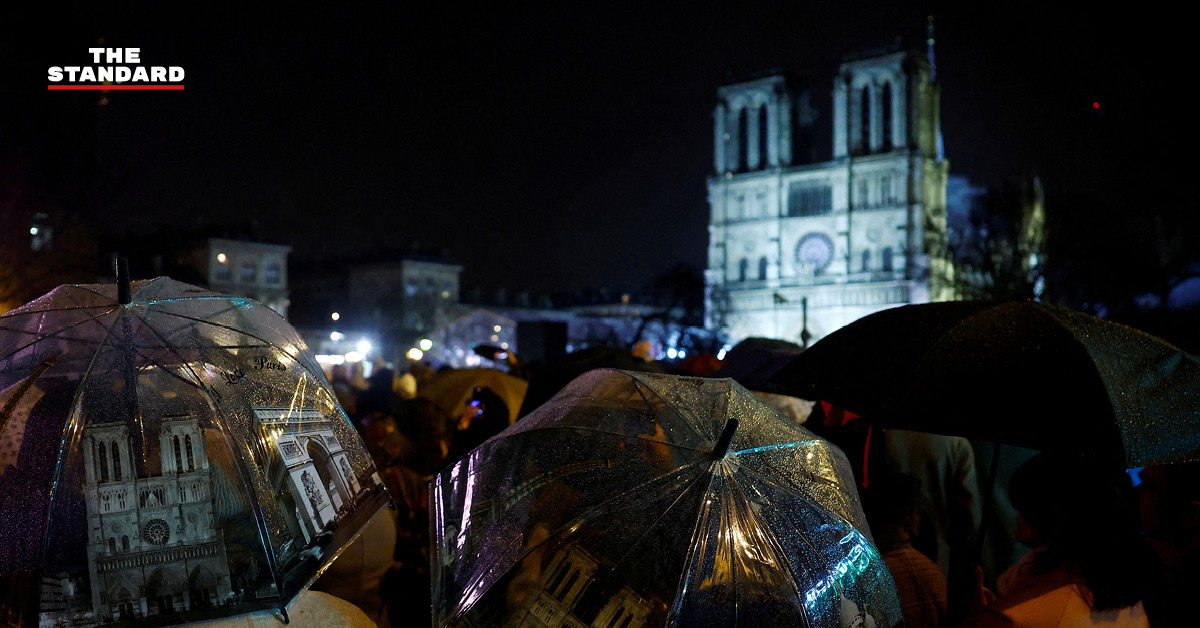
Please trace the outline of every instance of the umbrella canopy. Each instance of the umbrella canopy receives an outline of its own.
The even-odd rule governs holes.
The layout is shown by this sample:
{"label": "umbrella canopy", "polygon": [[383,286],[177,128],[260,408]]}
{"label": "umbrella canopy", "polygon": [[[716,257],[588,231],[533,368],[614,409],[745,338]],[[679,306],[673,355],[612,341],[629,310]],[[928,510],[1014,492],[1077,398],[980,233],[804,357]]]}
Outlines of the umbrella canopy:
{"label": "umbrella canopy", "polygon": [[1175,346],[1143,332],[1058,306],[1028,301],[1003,303],[968,301],[904,306],[867,316],[824,338],[795,359],[776,378],[790,395],[828,401],[890,427],[992,440],[1033,448],[1101,453],[1123,458],[1128,466],[1200,460],[1200,364]]}
{"label": "umbrella canopy", "polygon": [[871,541],[845,457],[838,449],[769,409],[733,381],[598,369],[576,379],[553,399],[434,478],[430,488],[433,525],[433,602],[436,626],[625,626],[864,626],[892,627],[902,619],[890,574]]}
{"label": "umbrella canopy", "polygon": [[163,278],[133,284],[129,303],[118,303],[116,286],[68,285],[0,317],[0,534],[0,597],[8,617],[32,625],[172,624],[285,606],[355,537],[362,525],[388,501],[367,453],[301,338],[277,313],[251,300],[223,295]]}
{"label": "umbrella canopy", "polygon": [[495,369],[478,368],[476,369],[458,369],[438,374],[433,380],[418,390],[418,396],[432,401],[456,420],[464,411],[474,389],[481,386],[489,388],[499,396],[508,407],[510,423],[515,422],[528,386],[528,382]]}

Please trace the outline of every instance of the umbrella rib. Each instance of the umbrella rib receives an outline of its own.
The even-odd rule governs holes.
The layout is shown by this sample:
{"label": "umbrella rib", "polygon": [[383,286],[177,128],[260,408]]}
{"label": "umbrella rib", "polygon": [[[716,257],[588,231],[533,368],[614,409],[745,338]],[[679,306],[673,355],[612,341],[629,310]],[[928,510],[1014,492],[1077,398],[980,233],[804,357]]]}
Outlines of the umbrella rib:
{"label": "umbrella rib", "polygon": [[639,434],[629,434],[608,430],[595,429],[584,426],[558,425],[548,425],[544,426],[533,427],[522,430],[517,434],[522,434],[536,431],[551,430],[580,430],[598,434],[604,434],[622,437],[627,440],[639,440],[654,443],[685,450],[699,452],[707,452],[711,450],[704,448],[699,448],[655,439]]}
{"label": "umbrella rib", "polygon": [[[45,530],[49,531],[55,502],[55,497],[64,467],[64,462],[69,448],[65,446],[69,434],[74,428],[72,420],[68,419],[64,424],[59,452],[56,462],[45,519]],[[97,350],[84,373],[80,376],[79,383],[69,407],[73,409],[79,408],[79,403],[84,391],[84,384],[98,361],[101,351]],[[46,533],[42,551],[42,558],[43,564],[50,545],[51,535]],[[113,336],[117,325],[112,325],[107,330],[107,334],[101,344],[102,348]]]}
{"label": "umbrella rib", "polygon": [[[821,503],[814,496],[797,491],[789,487],[781,485],[772,478],[742,467],[742,470],[755,477],[755,478],[776,489],[796,496],[811,502]],[[840,514],[830,509],[823,509],[836,517],[842,522],[851,527],[857,529],[855,525]],[[810,479],[833,486],[838,486],[837,483],[831,482],[819,476],[809,475]]]}
{"label": "umbrella rib", "polygon": [[[788,567],[784,571],[787,581],[791,584],[797,600],[803,600],[803,594],[793,572],[795,567],[783,547],[779,544],[775,535],[771,534],[764,534],[770,547]],[[730,474],[728,479],[733,488],[744,502],[749,503],[749,499],[741,485],[736,479],[736,474]],[[748,508],[747,513],[755,522],[758,527],[769,532],[770,528],[767,524],[753,508]],[[812,548],[812,543],[805,538],[805,542]]]}
{"label": "umbrella rib", "polygon": [[650,531],[655,528],[658,524],[684,497],[691,489],[691,485],[699,481],[700,475],[697,475],[684,486],[676,498],[647,528],[645,532],[635,541],[630,544],[630,549],[613,564],[621,564],[633,553],[636,546],[649,535]]}
{"label": "umbrella rib", "polygon": [[[692,471],[692,468],[705,461],[696,461],[678,467],[669,473],[655,477],[640,483],[616,495],[611,496],[591,506],[579,515],[568,521],[548,535],[540,542],[528,547],[513,561],[513,565],[518,564],[534,551],[559,536],[574,525],[590,521],[598,517],[603,506],[632,493],[651,483],[678,475],[685,471]],[[469,591],[478,586],[481,578],[492,570],[490,568],[480,570],[478,577],[474,578],[465,585],[463,591]],[[463,611],[467,610],[462,607],[462,599],[451,613],[452,616],[460,616]],[[510,545],[517,542],[522,539],[514,538]],[[503,555],[503,551],[498,554]]]}
{"label": "umbrella rib", "polygon": [[[0,357],[0,360],[7,359],[35,344],[42,341],[58,337],[65,332],[85,324],[93,322],[98,323],[99,318],[115,310],[115,308],[110,308],[109,310],[89,318],[58,329],[52,333],[44,334],[37,332],[0,326],[0,331],[8,331],[34,337],[32,341]],[[105,339],[98,341],[85,338],[68,338],[72,343],[79,342],[101,346],[107,341],[107,333],[111,332],[111,328],[105,328],[101,325],[106,333]]]}
{"label": "umbrella rib", "polygon": [[[164,310],[155,310],[156,313],[173,316],[187,320],[191,320],[195,322],[220,328],[258,340],[286,355],[293,362],[304,369],[310,376],[316,378],[317,374],[305,364],[283,348],[271,341],[261,337],[246,330],[219,323]],[[322,372],[321,377],[325,377]]]}
{"label": "umbrella rib", "polygon": [[645,395],[645,390],[650,390],[666,408],[670,410],[699,437],[704,440],[717,440],[709,435],[701,434],[697,427],[687,420],[679,410],[676,404],[668,403],[649,383],[632,373],[627,373],[628,376],[639,384],[635,388],[644,401],[652,408],[655,404]]}

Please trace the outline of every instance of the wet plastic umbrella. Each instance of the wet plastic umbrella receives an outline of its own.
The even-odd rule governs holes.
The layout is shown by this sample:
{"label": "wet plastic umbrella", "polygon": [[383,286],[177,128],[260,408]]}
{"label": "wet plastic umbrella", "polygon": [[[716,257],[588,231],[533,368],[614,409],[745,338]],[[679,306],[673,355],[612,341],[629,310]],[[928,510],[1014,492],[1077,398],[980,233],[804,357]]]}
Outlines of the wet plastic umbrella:
{"label": "wet plastic umbrella", "polygon": [[1129,466],[1200,460],[1200,362],[1163,340],[1131,328],[1062,307],[1029,301],[1003,303],[971,301],[903,306],[867,316],[826,337],[799,356],[775,377],[790,395],[825,400],[891,427],[984,439],[1034,448],[1098,453],[1121,459]]}
{"label": "wet plastic umbrella", "polygon": [[717,380],[599,369],[577,378],[556,397],[437,476],[431,484],[435,626],[599,626],[621,628],[656,626],[749,626],[892,627],[902,620],[891,577],[870,539],[845,458],[839,450],[771,410],[730,379]]}
{"label": "wet plastic umbrella", "polygon": [[387,500],[369,457],[301,338],[278,314],[254,302],[160,278],[127,286],[120,295],[114,285],[67,285],[0,318],[0,602],[5,619],[21,625],[169,624],[286,607]]}
{"label": "wet plastic umbrella", "polygon": [[476,368],[478,369],[458,369],[439,374],[431,381],[419,389],[418,396],[432,401],[445,411],[447,415],[457,420],[465,409],[475,388],[480,386],[489,388],[504,400],[509,410],[509,423],[515,422],[528,386],[528,382],[494,369]]}

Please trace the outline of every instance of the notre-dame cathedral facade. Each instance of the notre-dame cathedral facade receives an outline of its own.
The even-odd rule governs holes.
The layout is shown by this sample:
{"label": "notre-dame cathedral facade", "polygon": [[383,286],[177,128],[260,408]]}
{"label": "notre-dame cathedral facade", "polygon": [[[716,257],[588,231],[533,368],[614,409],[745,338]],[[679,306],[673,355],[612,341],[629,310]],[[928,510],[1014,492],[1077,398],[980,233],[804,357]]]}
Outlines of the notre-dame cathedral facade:
{"label": "notre-dame cathedral facade", "polygon": [[[948,163],[942,156],[938,86],[926,57],[902,51],[847,60],[841,64],[832,89],[832,119],[821,122],[812,105],[813,93],[788,75],[777,75],[720,87],[714,115],[715,173],[707,180],[710,209],[706,315],[709,328],[722,328],[735,340],[756,335],[799,341],[820,338],[861,317],[889,307],[952,298],[952,268],[946,254],[946,198]],[[815,145],[815,137],[826,135],[815,125],[831,123],[832,151]]]}

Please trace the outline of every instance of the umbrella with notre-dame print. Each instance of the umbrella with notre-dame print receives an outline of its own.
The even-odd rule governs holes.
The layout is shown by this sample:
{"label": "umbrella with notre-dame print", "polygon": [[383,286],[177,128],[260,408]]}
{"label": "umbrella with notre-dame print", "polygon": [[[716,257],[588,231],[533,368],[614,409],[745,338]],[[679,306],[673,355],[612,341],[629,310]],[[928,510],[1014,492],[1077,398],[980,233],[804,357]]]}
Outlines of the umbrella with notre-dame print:
{"label": "umbrella with notre-dame print", "polygon": [[369,457],[303,341],[281,316],[256,302],[160,278],[127,285],[67,285],[0,317],[0,611],[9,622],[26,625],[169,625],[272,609],[286,616],[287,608],[388,500]]}

